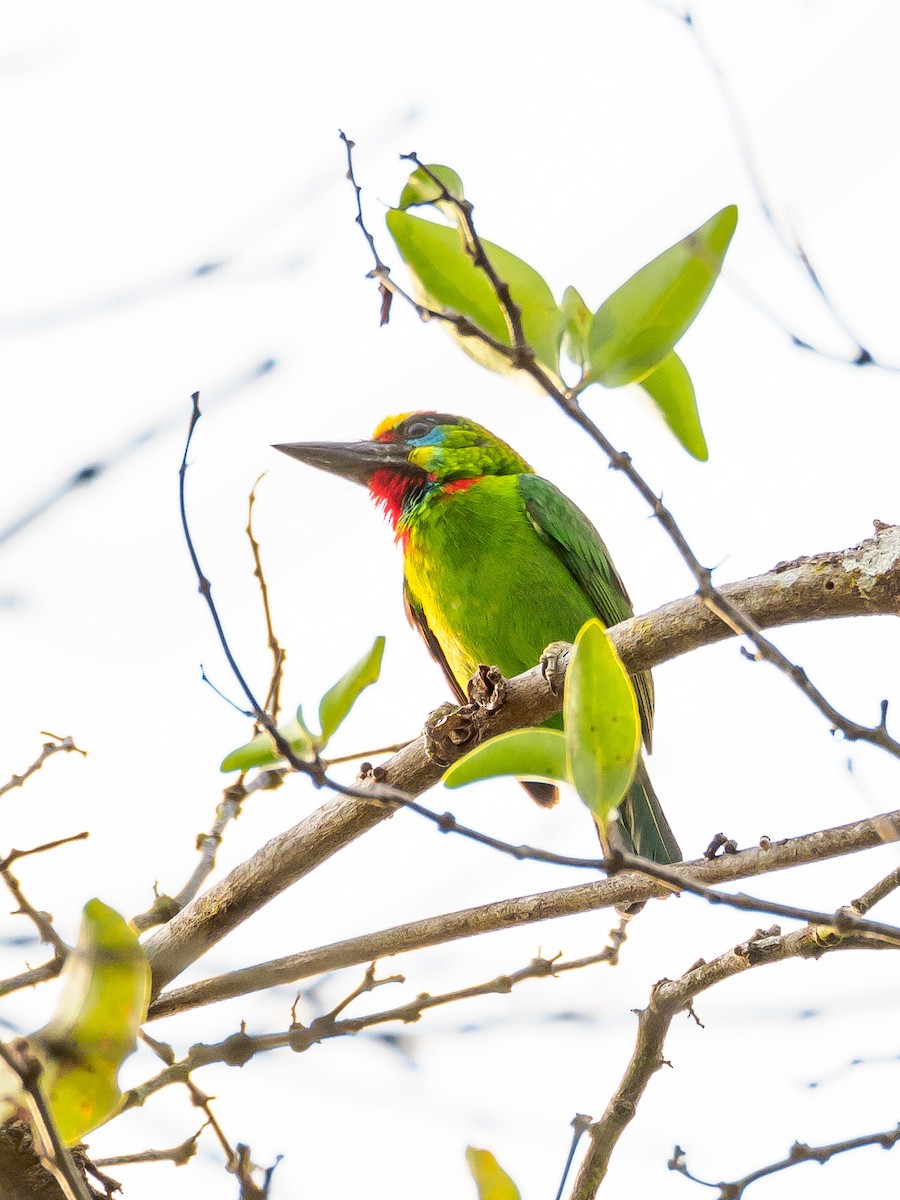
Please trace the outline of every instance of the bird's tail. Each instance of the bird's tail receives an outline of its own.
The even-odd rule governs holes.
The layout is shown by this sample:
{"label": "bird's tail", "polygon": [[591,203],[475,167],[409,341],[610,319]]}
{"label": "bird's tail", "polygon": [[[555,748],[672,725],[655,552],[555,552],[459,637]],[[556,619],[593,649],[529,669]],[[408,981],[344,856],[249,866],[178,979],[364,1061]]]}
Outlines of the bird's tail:
{"label": "bird's tail", "polygon": [[641,757],[631,786],[620,808],[620,832],[624,834],[622,850],[629,849],[641,856],[662,864],[668,864],[682,861],[682,854],[651,783],[644,760]]}

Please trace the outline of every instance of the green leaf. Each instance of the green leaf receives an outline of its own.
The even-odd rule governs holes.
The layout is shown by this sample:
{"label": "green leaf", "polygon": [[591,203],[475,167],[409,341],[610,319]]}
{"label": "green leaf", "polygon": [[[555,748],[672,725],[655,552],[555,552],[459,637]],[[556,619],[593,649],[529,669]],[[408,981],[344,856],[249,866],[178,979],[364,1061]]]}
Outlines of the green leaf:
{"label": "green leaf", "polygon": [[[510,347],[511,340],[501,306],[485,273],[474,265],[466,250],[461,231],[393,208],[386,215],[387,226],[404,260],[412,271],[419,300],[428,307],[465,316],[495,341]],[[538,361],[558,377],[560,344],[564,319],[546,282],[530,265],[504,249],[484,240],[482,245],[500,279],[508,285],[514,301],[521,309],[524,334]],[[511,369],[506,358],[474,337],[456,337],[461,348],[483,365],[502,373]]]}
{"label": "green leaf", "polygon": [[[142,946],[124,918],[95,898],[85,906],[78,944],[68,958],[61,974],[62,989],[54,1016],[48,1024],[28,1037],[29,1047],[44,1066],[39,1082],[60,1133],[67,1144],[73,1144],[116,1113],[123,1102],[117,1078],[121,1064],[135,1049],[137,1033],[146,1016],[150,993],[150,969]],[[0,1120],[13,1104],[22,1102],[20,1085],[14,1093],[7,1087],[6,1103],[0,1102]]]}
{"label": "green leaf", "polygon": [[563,350],[574,363],[581,368],[587,366],[589,359],[588,342],[593,316],[580,294],[574,287],[570,286],[565,291],[560,308],[565,320],[562,345]]}
{"label": "green leaf", "polygon": [[668,426],[688,452],[699,461],[708,461],[708,450],[706,441],[701,425],[693,385],[686,367],[674,350],[648,375],[640,381],[640,386],[646,390],[660,410]]}
{"label": "green leaf", "polygon": [[536,728],[514,731],[499,735],[474,748],[449,768],[442,780],[447,787],[454,788],[483,779],[499,776],[510,776],[535,780],[564,781],[569,779],[567,769],[565,735],[559,730]]}
{"label": "green leaf", "polygon": [[628,675],[602,623],[594,617],[581,628],[566,674],[563,707],[569,772],[581,799],[592,812],[603,830],[633,779],[640,753],[641,733],[635,693]]}
{"label": "green leaf", "polygon": [[[424,169],[418,167],[410,176],[401,194],[398,207],[403,210],[413,206],[424,204],[434,204],[445,212],[453,207],[444,202],[440,203],[441,189],[426,173]],[[440,180],[447,192],[457,200],[462,201],[464,197],[463,186],[460,176],[451,168],[438,164],[427,164],[427,169]]]}
{"label": "green leaf", "polygon": [[[267,732],[263,732],[241,747],[231,752],[221,763],[220,770],[226,772],[237,770],[243,771],[271,766],[282,760],[272,738]],[[278,733],[289,743],[299,758],[312,761],[316,748],[316,740],[307,728],[302,718],[302,709],[298,707],[296,718],[279,727]]]}
{"label": "green leaf", "polygon": [[616,387],[642,379],[668,355],[696,317],[718,276],[737,222],[737,208],[732,205],[720,211],[699,228],[640,269],[602,304],[593,318],[589,339],[591,378],[608,387]]}
{"label": "green leaf", "polygon": [[365,656],[356,663],[322,698],[319,708],[319,719],[322,732],[319,741],[320,748],[324,746],[346,717],[364,689],[378,680],[380,672],[385,642],[385,638],[379,635]]}
{"label": "green leaf", "polygon": [[520,1200],[520,1193],[514,1182],[498,1164],[493,1154],[486,1150],[468,1147],[466,1151],[467,1162],[477,1187],[479,1200]]}

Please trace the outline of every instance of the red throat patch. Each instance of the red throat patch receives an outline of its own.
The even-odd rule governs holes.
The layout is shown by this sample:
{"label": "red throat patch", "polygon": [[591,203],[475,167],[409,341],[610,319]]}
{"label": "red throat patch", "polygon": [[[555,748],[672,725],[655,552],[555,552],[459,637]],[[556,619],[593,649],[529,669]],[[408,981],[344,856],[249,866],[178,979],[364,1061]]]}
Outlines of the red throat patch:
{"label": "red throat patch", "polygon": [[[396,532],[396,538],[405,546],[409,531],[405,528],[398,530],[398,525],[402,517],[407,498],[411,492],[421,489],[423,479],[386,469],[375,470],[369,484],[369,491],[377,506],[382,509]],[[442,497],[466,489],[485,477],[483,475],[470,478],[460,479],[441,486],[439,490]]]}
{"label": "red throat patch", "polygon": [[369,484],[370,495],[382,509],[395,530],[402,513],[405,498],[409,492],[421,484],[412,476],[385,469],[379,469],[374,472]]}

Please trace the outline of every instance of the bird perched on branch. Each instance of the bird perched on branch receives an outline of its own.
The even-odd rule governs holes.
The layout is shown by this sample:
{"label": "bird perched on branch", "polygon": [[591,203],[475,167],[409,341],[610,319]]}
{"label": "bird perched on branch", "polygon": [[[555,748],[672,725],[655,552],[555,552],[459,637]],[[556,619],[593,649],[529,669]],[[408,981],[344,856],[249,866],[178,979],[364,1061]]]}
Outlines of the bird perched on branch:
{"label": "bird perched on branch", "polygon": [[[406,610],[460,701],[479,664],[496,665],[507,678],[537,665],[546,647],[557,640],[573,641],[585,622],[595,616],[609,627],[633,615],[631,604],[602,539],[584,514],[553,484],[538,476],[513,449],[476,423],[445,413],[415,412],[388,418],[378,426],[371,441],[348,443],[294,443],[275,447],[300,461],[366,486],[392,524],[404,553],[404,597]],[[641,760],[632,785],[620,809],[628,849],[665,864],[682,857]],[[653,712],[653,685],[649,672],[633,676],[645,744],[650,748]],[[557,790],[547,783],[526,783],[526,787],[539,804],[554,804]],[[561,715],[547,723],[561,729]]]}

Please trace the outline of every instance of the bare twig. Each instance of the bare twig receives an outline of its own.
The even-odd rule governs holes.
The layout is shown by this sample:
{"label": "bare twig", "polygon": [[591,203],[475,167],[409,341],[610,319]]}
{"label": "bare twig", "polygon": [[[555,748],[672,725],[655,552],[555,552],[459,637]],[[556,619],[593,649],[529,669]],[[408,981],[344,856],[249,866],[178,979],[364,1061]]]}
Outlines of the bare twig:
{"label": "bare twig", "polygon": [[830,1144],[814,1147],[796,1141],[785,1158],[757,1169],[734,1181],[712,1183],[700,1179],[687,1169],[685,1151],[677,1145],[668,1164],[670,1169],[703,1186],[719,1190],[717,1200],[740,1200],[749,1186],[759,1180],[788,1169],[801,1163],[814,1162],[823,1165],[837,1155],[869,1146],[879,1146],[890,1151],[900,1140],[900,1124],[894,1129],[847,1139]]}
{"label": "bare twig", "polygon": [[876,904],[884,899],[900,886],[900,866],[891,872],[865,892],[862,896],[851,903],[850,910],[860,915],[864,915]]}
{"label": "bare twig", "polygon": [[537,956],[525,967],[482,983],[436,995],[422,993],[404,1004],[357,1018],[337,1019],[347,1005],[363,993],[383,984],[405,981],[398,975],[382,979],[374,979],[374,963],[367,971],[363,983],[328,1013],[315,1019],[307,1026],[294,1021],[287,1031],[249,1036],[243,1029],[218,1043],[210,1045],[200,1043],[192,1046],[184,1059],[172,1063],[156,1076],[128,1092],[125,1108],[140,1106],[152,1095],[163,1088],[187,1080],[196,1068],[216,1063],[240,1067],[258,1054],[287,1047],[300,1053],[325,1040],[352,1035],[377,1025],[394,1022],[415,1023],[427,1010],[491,994],[506,994],[525,980],[550,977],[602,963],[616,964],[624,936],[621,922],[618,928],[611,931],[609,943],[597,954],[564,961]]}
{"label": "bare twig", "polygon": [[49,914],[35,908],[26,898],[18,880],[9,869],[11,864],[20,859],[48,851],[73,842],[86,839],[88,835],[87,831],[65,837],[24,850],[12,849],[0,862],[0,875],[18,905],[17,913],[28,917],[34,925],[42,941],[53,948],[56,962],[61,966],[68,952],[68,947],[53,927],[52,918]]}
{"label": "bare twig", "polygon": [[704,991],[751,968],[795,958],[815,958],[836,950],[865,948],[866,942],[848,939],[834,943],[820,937],[820,931],[812,926],[784,936],[776,926],[766,931],[759,931],[751,938],[708,963],[701,960],[678,980],[662,980],[652,988],[648,1006],[638,1014],[638,1032],[634,1052],[622,1078],[600,1119],[589,1128],[589,1145],[572,1192],[572,1200],[593,1200],[607,1173],[611,1156],[619,1139],[636,1114],[639,1103],[651,1078],[664,1064],[663,1047],[672,1020],[681,1012],[691,1013],[694,999]]}
{"label": "bare twig", "polygon": [[0,981],[0,998],[27,987],[31,987],[56,977],[61,971],[64,959],[55,958],[40,966],[27,970],[19,974]]}
{"label": "bare twig", "polygon": [[[164,993],[150,1006],[150,1020],[202,1005],[307,978],[329,971],[478,935],[599,909],[622,907],[671,893],[671,888],[628,873],[611,878],[536,894],[502,900],[399,925],[196,982]],[[674,868],[680,881],[688,879],[708,886],[775,872],[858,852],[900,839],[900,810],[889,814],[781,841],[767,840],[767,845],[710,860],[703,858]]]}
{"label": "bare twig", "polygon": [[224,790],[222,800],[218,806],[213,824],[208,832],[197,836],[197,844],[200,860],[185,885],[174,897],[158,893],[148,911],[133,917],[132,922],[138,930],[143,931],[167,922],[197,896],[203,884],[215,868],[217,852],[227,825],[240,815],[243,800],[255,791],[276,788],[282,784],[283,773],[260,771],[248,784],[242,775],[238,782]]}
{"label": "bare twig", "polygon": [[273,667],[266,699],[263,706],[270,716],[273,722],[277,722],[280,708],[280,690],[286,653],[280,644],[274,632],[269,601],[268,588],[261,560],[260,546],[254,535],[253,528],[253,509],[256,499],[256,489],[264,476],[265,472],[256,479],[248,499],[248,519],[246,529],[254,562],[254,577],[258,579],[267,633],[267,644],[273,658]]}
{"label": "bare twig", "polygon": [[39,771],[47,760],[57,754],[63,752],[67,753],[75,752],[85,757],[87,752],[79,748],[71,737],[59,737],[47,731],[41,731],[42,736],[52,739],[43,744],[40,755],[20,774],[15,774],[5,783],[0,786],[0,797],[15,788],[20,787],[34,774]]}
{"label": "bare twig", "polygon": [[157,1162],[171,1162],[177,1166],[185,1165],[197,1152],[199,1137],[209,1124],[207,1120],[197,1132],[175,1147],[159,1150],[147,1150],[131,1154],[118,1155],[96,1160],[94,1166],[101,1167],[139,1164]]}
{"label": "bare twig", "polygon": [[200,419],[199,391],[192,394],[192,410],[181,465],[179,469],[179,507],[184,538],[198,582],[198,588],[209,610],[221,647],[235,679],[249,702],[252,714],[260,726],[269,734],[279,753],[296,771],[310,776],[316,783],[320,782],[321,770],[317,760],[311,762],[299,758],[286,738],[280,733],[271,717],[259,703],[249,686],[233,655],[216,606],[212,598],[211,583],[202,570],[190,530],[187,517],[185,487],[189,452],[195,429]]}

